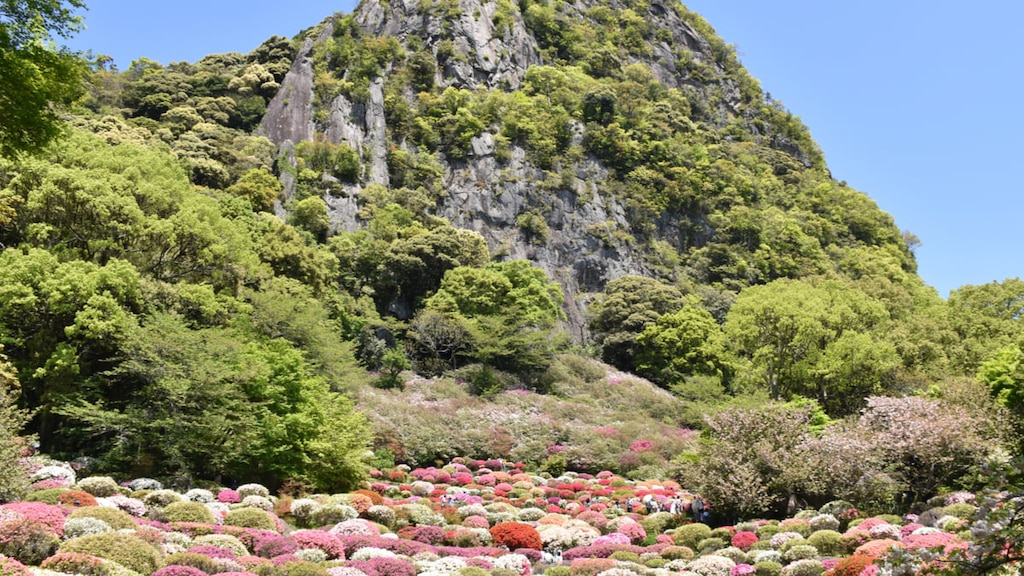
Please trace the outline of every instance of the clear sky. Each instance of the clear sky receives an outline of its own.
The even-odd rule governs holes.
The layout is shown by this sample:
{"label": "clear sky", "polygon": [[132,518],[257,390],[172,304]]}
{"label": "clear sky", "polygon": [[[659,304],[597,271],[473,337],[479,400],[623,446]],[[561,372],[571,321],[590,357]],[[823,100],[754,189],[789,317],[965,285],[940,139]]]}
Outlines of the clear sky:
{"label": "clear sky", "polygon": [[[898,226],[919,236],[923,244],[917,251],[920,275],[943,296],[958,286],[1024,276],[1024,151],[1017,147],[1024,134],[1024,47],[1018,29],[1024,18],[1024,2],[1013,0],[979,0],[968,4],[949,0],[861,0],[854,2],[815,0],[692,0],[683,3],[705,17],[725,41],[736,45],[742,62],[763,87],[805,121],[824,152],[834,177],[869,195],[896,220]],[[212,53],[249,51],[274,34],[290,37],[336,12],[351,12],[356,1],[191,0],[161,1],[87,0],[86,29],[69,44],[74,48],[112,56],[123,70],[140,55],[162,62],[193,61]]]}

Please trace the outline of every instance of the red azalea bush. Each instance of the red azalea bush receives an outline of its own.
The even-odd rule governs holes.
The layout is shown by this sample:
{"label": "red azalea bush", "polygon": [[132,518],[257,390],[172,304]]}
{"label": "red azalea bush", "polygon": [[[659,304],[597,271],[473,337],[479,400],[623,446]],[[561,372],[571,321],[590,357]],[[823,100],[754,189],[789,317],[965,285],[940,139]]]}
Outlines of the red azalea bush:
{"label": "red azalea bush", "polygon": [[540,535],[534,527],[527,524],[515,522],[504,522],[496,525],[490,529],[493,541],[496,546],[505,546],[510,550],[514,550],[518,548],[529,548],[537,550],[542,549],[542,543]]}
{"label": "red azalea bush", "polygon": [[96,498],[90,493],[78,490],[70,490],[61,493],[58,497],[59,504],[66,507],[85,507],[98,505]]}
{"label": "red azalea bush", "polygon": [[753,544],[759,541],[756,532],[743,531],[734,534],[731,540],[732,546],[736,547],[746,552],[748,552]]}

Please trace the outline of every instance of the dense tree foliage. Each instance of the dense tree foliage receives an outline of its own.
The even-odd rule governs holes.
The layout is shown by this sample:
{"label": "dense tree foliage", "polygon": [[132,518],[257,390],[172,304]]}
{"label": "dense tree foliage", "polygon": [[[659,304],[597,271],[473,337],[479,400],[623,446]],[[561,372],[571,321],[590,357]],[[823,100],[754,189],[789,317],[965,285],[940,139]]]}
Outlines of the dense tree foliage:
{"label": "dense tree foliage", "polygon": [[83,58],[64,47],[53,47],[54,36],[67,38],[81,27],[81,20],[73,12],[84,5],[81,0],[4,0],[0,5],[0,156],[11,156],[19,152],[39,150],[55,138],[60,128],[58,109],[71,103],[84,92],[82,84],[87,68]]}

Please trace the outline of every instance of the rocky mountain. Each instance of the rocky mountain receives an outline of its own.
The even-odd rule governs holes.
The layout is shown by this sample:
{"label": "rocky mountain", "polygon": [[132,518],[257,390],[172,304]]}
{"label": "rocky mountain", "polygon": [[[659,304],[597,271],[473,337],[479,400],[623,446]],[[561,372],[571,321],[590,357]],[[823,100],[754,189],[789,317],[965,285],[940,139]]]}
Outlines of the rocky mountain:
{"label": "rocky mountain", "polygon": [[[317,192],[301,191],[294,170],[282,170],[285,191],[276,208],[282,215],[297,197],[322,193],[333,229],[353,231],[366,223],[360,212],[369,187],[420,192],[427,212],[483,235],[493,254],[535,261],[563,286],[567,319],[576,340],[584,340],[587,294],[601,291],[609,280],[627,274],[659,277],[682,284],[711,285],[726,291],[775,278],[838,270],[853,248],[881,249],[907,272],[915,269],[912,257],[890,219],[863,196],[829,179],[821,154],[800,121],[767,97],[705,21],[681,4],[659,0],[549,2],[497,0],[364,0],[351,15],[334,15],[303,34],[301,46],[258,128],[295,167],[297,143],[319,141],[347,147],[358,155],[359,173],[345,181],[325,172]],[[410,318],[415,305],[398,295],[386,308],[401,318]]]}

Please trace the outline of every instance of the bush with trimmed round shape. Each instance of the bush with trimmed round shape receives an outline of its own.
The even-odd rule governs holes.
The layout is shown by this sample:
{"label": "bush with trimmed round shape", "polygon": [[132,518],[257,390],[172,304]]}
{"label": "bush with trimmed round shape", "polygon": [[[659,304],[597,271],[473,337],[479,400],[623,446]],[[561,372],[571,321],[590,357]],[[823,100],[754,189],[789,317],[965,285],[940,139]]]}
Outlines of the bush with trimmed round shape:
{"label": "bush with trimmed round shape", "polygon": [[759,541],[757,534],[751,531],[741,531],[734,534],[730,540],[732,546],[736,547],[744,551],[744,552],[749,551],[752,545]]}
{"label": "bush with trimmed round shape", "polygon": [[53,488],[49,489],[39,490],[30,493],[25,497],[24,501],[29,502],[39,502],[54,505],[59,504],[59,495],[69,490],[66,488]]}
{"label": "bush with trimmed round shape", "polygon": [[63,525],[65,521],[65,510],[59,506],[38,502],[29,502],[20,501],[4,504],[2,507],[17,513],[26,518],[40,521],[59,537],[63,532]]}
{"label": "bush with trimmed round shape", "polygon": [[686,569],[702,576],[730,576],[732,568],[735,566],[735,562],[725,557],[713,555],[699,557],[687,564]]}
{"label": "bush with trimmed round shape", "polygon": [[813,531],[828,530],[838,531],[841,525],[840,521],[834,516],[830,514],[819,514],[808,519],[808,523]]}
{"label": "bush with trimmed round shape", "polygon": [[354,519],[358,517],[358,512],[350,506],[338,503],[330,503],[322,506],[311,513],[309,522],[311,526],[321,526],[334,525],[346,520]]}
{"label": "bush with trimmed round shape", "polygon": [[208,534],[195,537],[192,543],[196,546],[214,546],[229,550],[237,557],[241,557],[249,555],[247,547],[237,537],[227,534]]}
{"label": "bush with trimmed round shape", "polygon": [[833,530],[818,530],[810,535],[807,539],[806,543],[816,548],[821,555],[826,556],[837,556],[842,555],[845,551],[845,547],[842,541],[842,534]]}
{"label": "bush with trimmed round shape", "polygon": [[783,551],[783,558],[789,562],[795,562],[799,560],[810,559],[816,558],[819,554],[817,549],[813,546],[804,543],[800,543],[789,547]]}
{"label": "bush with trimmed round shape", "polygon": [[74,509],[68,516],[68,519],[83,518],[95,518],[101,520],[106,523],[115,530],[135,529],[138,525],[132,516],[126,512],[113,508],[98,506]]}
{"label": "bush with trimmed round shape", "polygon": [[624,550],[620,550],[612,553],[609,557],[614,560],[619,561],[639,563],[640,561],[640,555],[636,553]]}
{"label": "bush with trimmed round shape", "polygon": [[171,503],[184,500],[182,495],[172,490],[165,489],[151,491],[142,498],[143,502],[149,507],[165,507]]}
{"label": "bush with trimmed round shape", "polygon": [[272,501],[266,497],[255,495],[251,495],[244,497],[240,503],[240,506],[258,508],[268,512],[273,510],[274,506]]}
{"label": "bush with trimmed round shape", "polygon": [[873,565],[875,558],[870,556],[862,555],[854,555],[840,559],[838,563],[829,572],[830,576],[858,576],[869,566]]}
{"label": "bush with trimmed round shape", "polygon": [[0,555],[7,556],[25,564],[36,565],[49,556],[56,550],[59,544],[59,538],[47,525],[38,520],[30,518],[21,518],[0,523]]}
{"label": "bush with trimmed round shape", "polygon": [[710,537],[712,529],[704,523],[694,523],[681,526],[675,529],[673,536],[676,545],[685,546],[695,550],[700,541]]}
{"label": "bush with trimmed round shape", "polygon": [[248,496],[253,495],[269,498],[270,494],[268,488],[258,483],[249,483],[238,486],[237,490],[239,497],[243,499]]}
{"label": "bush with trimmed round shape", "polygon": [[780,563],[772,561],[762,561],[754,564],[755,576],[780,576],[783,568]]}
{"label": "bush with trimmed round shape", "polygon": [[528,548],[539,550],[542,548],[542,544],[540,535],[534,527],[527,524],[515,522],[505,522],[496,525],[490,529],[491,535],[495,546],[505,546],[512,550],[519,548]]}
{"label": "bush with trimmed round shape", "polygon": [[74,552],[94,555],[117,563],[131,570],[144,574],[149,574],[156,570],[161,563],[161,553],[153,546],[132,534],[116,532],[106,533],[86,536],[66,541],[60,545],[59,552]]}
{"label": "bush with trimmed round shape", "polygon": [[70,539],[92,534],[97,534],[114,531],[114,529],[104,521],[97,518],[87,517],[81,518],[68,518],[65,523],[64,528],[64,539]]}
{"label": "bush with trimmed round shape", "polygon": [[784,567],[782,571],[782,576],[821,576],[824,572],[824,566],[821,561],[814,559],[800,559]]}
{"label": "bush with trimmed round shape", "polygon": [[213,514],[205,504],[197,501],[186,500],[168,504],[163,510],[163,515],[168,522],[187,522],[213,524],[215,521]]}
{"label": "bush with trimmed round shape", "polygon": [[152,573],[152,576],[206,576],[207,573],[194,567],[181,565],[172,564],[164,567]]}
{"label": "bush with trimmed round shape", "polygon": [[94,506],[98,505],[96,498],[87,492],[79,490],[69,490],[61,493],[58,497],[58,503],[66,508],[70,508]]}
{"label": "bush with trimmed round shape", "polygon": [[738,548],[731,546],[714,551],[714,555],[722,556],[730,559],[737,564],[745,563],[747,559],[747,554]]}
{"label": "bush with trimmed round shape", "polygon": [[43,569],[61,573],[88,576],[113,576],[116,571],[116,566],[101,558],[89,554],[73,553],[58,553],[44,560],[39,566]]}
{"label": "bush with trimmed round shape", "polygon": [[261,540],[257,542],[254,548],[254,554],[261,557],[271,559],[282,555],[295,553],[299,548],[295,540],[287,536],[278,536]]}
{"label": "bush with trimmed round shape", "polygon": [[95,497],[108,497],[121,493],[121,487],[111,477],[105,476],[92,476],[80,479],[76,485],[77,489],[88,493]]}
{"label": "bush with trimmed round shape", "polygon": [[695,553],[691,548],[683,546],[671,546],[661,549],[660,556],[668,560],[690,560],[695,557]]}
{"label": "bush with trimmed round shape", "polygon": [[273,518],[265,511],[259,508],[254,508],[249,507],[230,510],[224,519],[224,525],[272,531],[276,531],[276,524]]}
{"label": "bush with trimmed round shape", "polygon": [[32,576],[33,572],[26,566],[14,558],[9,558],[0,556],[0,576]]}
{"label": "bush with trimmed round shape", "polygon": [[163,560],[166,565],[175,565],[188,566],[202,571],[208,574],[212,574],[218,571],[218,567],[213,557],[207,555],[193,550],[169,555]]}

